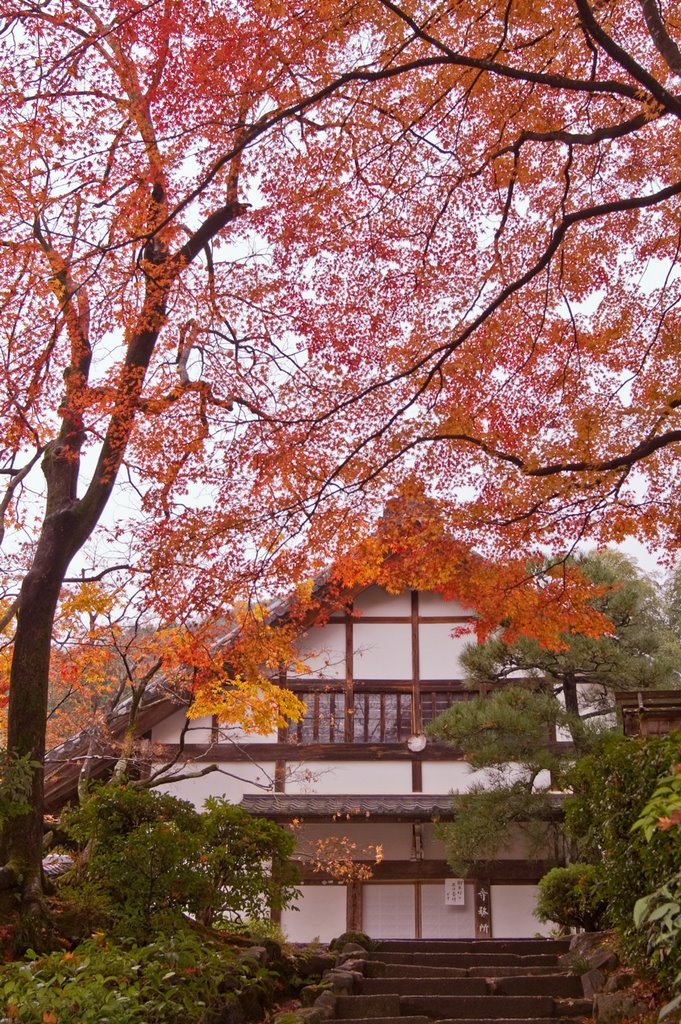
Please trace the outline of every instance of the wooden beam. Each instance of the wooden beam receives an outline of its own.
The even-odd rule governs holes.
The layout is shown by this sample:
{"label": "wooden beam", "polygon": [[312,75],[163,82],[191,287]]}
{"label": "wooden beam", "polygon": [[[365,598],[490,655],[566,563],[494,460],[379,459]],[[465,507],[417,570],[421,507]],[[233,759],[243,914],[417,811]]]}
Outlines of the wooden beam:
{"label": "wooden beam", "polygon": [[[223,763],[244,761],[271,762],[281,759],[297,762],[334,761],[367,761],[382,760],[409,761],[413,759],[424,761],[463,761],[463,753],[444,743],[429,743],[424,751],[416,754],[409,751],[405,743],[339,743],[335,744],[319,743],[302,744],[292,743],[258,743],[204,745],[200,744],[186,744],[183,749],[184,758],[188,761],[207,763]],[[155,744],[153,746],[153,757],[156,764],[172,760],[179,752],[179,746],[172,744]]]}
{"label": "wooden beam", "polygon": [[[183,760],[205,763],[219,763],[243,761],[273,762],[279,759],[296,762],[333,761],[357,760],[364,761],[382,760],[459,761],[465,760],[464,752],[445,743],[430,742],[423,752],[411,753],[404,743],[357,743],[339,744],[317,743],[256,743],[206,745],[202,744],[185,744],[182,750]],[[154,764],[173,760],[180,752],[179,745],[154,743],[152,749]],[[546,748],[556,753],[569,752],[574,749],[571,743],[558,742]]]}
{"label": "wooden beam", "polygon": [[[408,624],[411,620],[411,615],[375,615],[361,614],[357,621],[361,624]],[[444,615],[430,616],[418,614],[418,621],[422,623],[451,623],[452,625],[466,623],[474,624],[475,618],[468,615],[462,615],[450,616]],[[340,622],[343,620],[337,617],[333,617],[328,620],[330,622]]]}
{"label": "wooden beam", "polygon": [[[453,877],[453,873],[446,860],[400,861],[384,861],[378,864],[368,861],[357,862],[368,865],[372,870],[372,882],[409,882],[413,881],[432,882],[444,882],[445,879]],[[536,883],[552,868],[557,866],[555,861],[500,860],[489,862],[482,862],[472,867],[476,874],[467,877],[467,881],[477,882],[478,872],[482,875],[487,883],[520,884]],[[310,866],[296,863],[300,871],[302,884],[318,884],[322,881],[333,882],[334,880],[322,872],[314,872]]]}

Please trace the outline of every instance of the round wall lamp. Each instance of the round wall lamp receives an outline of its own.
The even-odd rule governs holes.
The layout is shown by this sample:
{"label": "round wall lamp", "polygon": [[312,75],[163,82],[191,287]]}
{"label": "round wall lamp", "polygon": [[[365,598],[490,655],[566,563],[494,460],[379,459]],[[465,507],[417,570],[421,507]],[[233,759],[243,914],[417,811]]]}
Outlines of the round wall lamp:
{"label": "round wall lamp", "polygon": [[427,738],[425,734],[420,733],[410,735],[407,741],[408,749],[413,753],[418,753],[423,751],[427,744]]}

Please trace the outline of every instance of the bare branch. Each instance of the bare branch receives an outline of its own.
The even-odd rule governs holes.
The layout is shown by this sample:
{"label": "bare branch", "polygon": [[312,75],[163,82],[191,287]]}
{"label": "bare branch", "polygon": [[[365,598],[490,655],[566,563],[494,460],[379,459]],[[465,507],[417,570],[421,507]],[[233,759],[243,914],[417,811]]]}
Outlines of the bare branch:
{"label": "bare branch", "polygon": [[45,450],[45,446],[41,446],[36,452],[29,462],[20,470],[12,471],[11,481],[8,485],[0,505],[0,546],[4,538],[4,518],[13,496],[16,489],[28,475],[41,457]]}

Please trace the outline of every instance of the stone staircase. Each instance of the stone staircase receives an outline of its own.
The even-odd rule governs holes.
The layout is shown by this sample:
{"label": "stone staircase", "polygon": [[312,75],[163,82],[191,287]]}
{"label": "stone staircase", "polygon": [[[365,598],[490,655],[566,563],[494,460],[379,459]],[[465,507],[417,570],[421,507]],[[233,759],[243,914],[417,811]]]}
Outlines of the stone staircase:
{"label": "stone staircase", "polygon": [[592,1015],[591,1001],[583,998],[581,980],[561,967],[559,958],[568,951],[569,940],[383,940],[376,951],[353,955],[344,962],[342,969],[360,972],[361,977],[354,994],[339,995],[336,1000],[335,1019],[340,1024],[473,1024],[575,1024],[578,1018]]}

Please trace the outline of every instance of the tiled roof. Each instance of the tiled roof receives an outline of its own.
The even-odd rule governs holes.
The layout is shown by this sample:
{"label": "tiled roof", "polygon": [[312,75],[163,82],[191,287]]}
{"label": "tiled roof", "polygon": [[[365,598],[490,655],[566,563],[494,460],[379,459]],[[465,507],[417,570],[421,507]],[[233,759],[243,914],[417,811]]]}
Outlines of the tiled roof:
{"label": "tiled roof", "polygon": [[[240,805],[251,814],[280,821],[353,821],[358,823],[367,819],[377,819],[430,821],[434,819],[451,820],[454,815],[451,795],[446,794],[374,795],[329,795],[245,794]],[[562,803],[562,794],[551,794],[554,812],[559,814]]]}
{"label": "tiled roof", "polygon": [[435,817],[452,817],[452,798],[447,795],[369,795],[333,796],[325,795],[247,794],[242,799],[241,806],[252,814],[282,820],[300,819],[333,820],[360,820],[370,818],[396,818],[430,820]]}

